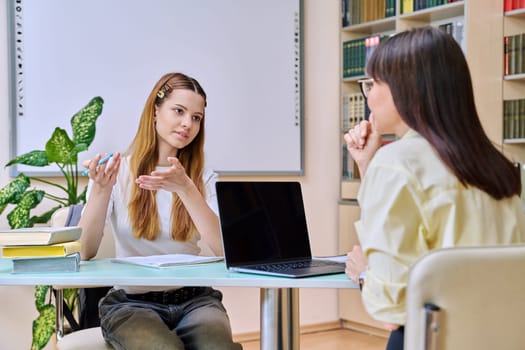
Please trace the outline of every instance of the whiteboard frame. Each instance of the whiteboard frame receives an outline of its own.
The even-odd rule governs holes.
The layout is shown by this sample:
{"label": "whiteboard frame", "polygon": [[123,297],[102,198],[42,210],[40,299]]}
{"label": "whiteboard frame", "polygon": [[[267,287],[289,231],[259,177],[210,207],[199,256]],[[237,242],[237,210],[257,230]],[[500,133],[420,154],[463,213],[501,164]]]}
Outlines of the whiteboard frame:
{"label": "whiteboard frame", "polygon": [[[18,144],[17,133],[19,129],[18,124],[18,115],[24,112],[24,106],[27,102],[24,95],[24,73],[23,26],[23,7],[21,13],[17,8],[23,6],[24,0],[8,1],[8,17],[7,21],[8,27],[7,31],[8,37],[8,59],[9,67],[8,72],[9,90],[10,138],[10,159],[30,150],[18,151]],[[219,175],[234,176],[297,175],[304,176],[304,120],[304,61],[304,9],[303,0],[297,0],[299,7],[299,51],[298,62],[299,66],[298,73],[299,88],[295,98],[298,99],[298,113],[294,116],[299,126],[299,165],[297,169],[283,171],[270,169],[258,170],[227,169],[221,170],[214,169]],[[59,169],[55,167],[47,167],[43,168],[15,165],[10,167],[10,174],[13,178],[22,172],[29,176],[61,176]],[[69,132],[69,125],[58,125]],[[208,126],[207,135],[211,134]],[[40,150],[46,145],[42,144]],[[82,158],[79,156],[79,163]]]}

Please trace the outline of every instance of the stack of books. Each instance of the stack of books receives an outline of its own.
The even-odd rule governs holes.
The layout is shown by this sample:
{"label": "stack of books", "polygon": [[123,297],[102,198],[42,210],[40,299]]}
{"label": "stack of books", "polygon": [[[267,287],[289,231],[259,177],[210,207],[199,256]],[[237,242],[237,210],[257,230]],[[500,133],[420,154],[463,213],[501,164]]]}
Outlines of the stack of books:
{"label": "stack of books", "polygon": [[13,265],[13,273],[40,273],[63,272],[75,272],[79,271],[80,261],[80,244],[79,240],[81,233],[81,228],[77,226],[69,227],[38,227],[7,230],[0,230],[0,243],[2,254],[2,258],[7,258],[12,259]]}

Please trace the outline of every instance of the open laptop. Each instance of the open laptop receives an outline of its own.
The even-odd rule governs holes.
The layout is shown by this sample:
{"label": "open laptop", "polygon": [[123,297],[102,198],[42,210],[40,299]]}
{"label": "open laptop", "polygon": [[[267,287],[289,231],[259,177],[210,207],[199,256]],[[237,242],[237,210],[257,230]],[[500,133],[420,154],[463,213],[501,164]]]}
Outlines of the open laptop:
{"label": "open laptop", "polygon": [[344,263],[324,260],[316,260],[312,258],[300,182],[263,182],[241,181],[218,181],[216,185],[219,213],[226,266],[229,270],[243,272],[297,278],[327,274],[343,273],[345,268]]}

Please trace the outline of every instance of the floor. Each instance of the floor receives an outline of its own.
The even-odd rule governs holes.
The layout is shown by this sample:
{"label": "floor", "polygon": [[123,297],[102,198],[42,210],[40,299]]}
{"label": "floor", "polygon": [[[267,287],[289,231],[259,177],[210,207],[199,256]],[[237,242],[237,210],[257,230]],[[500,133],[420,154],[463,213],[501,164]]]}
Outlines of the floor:
{"label": "floor", "polygon": [[[354,349],[363,350],[385,350],[387,339],[382,337],[362,333],[346,329],[341,329],[312,333],[302,334],[300,338],[300,350],[317,350],[340,349],[350,350]],[[260,345],[258,341],[242,342],[243,350],[260,350]]]}

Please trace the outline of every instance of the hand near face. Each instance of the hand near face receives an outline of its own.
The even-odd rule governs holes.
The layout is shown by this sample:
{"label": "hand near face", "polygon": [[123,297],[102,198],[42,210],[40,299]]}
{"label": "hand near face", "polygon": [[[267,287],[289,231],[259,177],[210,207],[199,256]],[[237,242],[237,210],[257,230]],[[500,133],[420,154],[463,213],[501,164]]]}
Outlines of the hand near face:
{"label": "hand near face", "polygon": [[376,127],[373,114],[371,114],[369,120],[362,121],[347,132],[344,136],[347,146],[347,148],[359,168],[361,176],[363,177],[366,171],[368,164],[381,144],[381,136]]}
{"label": "hand near face", "polygon": [[168,162],[172,165],[167,169],[153,171],[150,175],[140,175],[135,181],[140,188],[148,190],[157,190],[161,189],[172,192],[178,192],[183,191],[188,185],[192,183],[191,179],[187,175],[183,166],[176,157],[168,157]]}
{"label": "hand near face", "polygon": [[345,272],[348,277],[357,283],[361,272],[365,271],[367,266],[367,262],[363,252],[361,246],[357,245],[353,247],[352,251],[347,254],[348,259],[346,262],[346,267]]}

